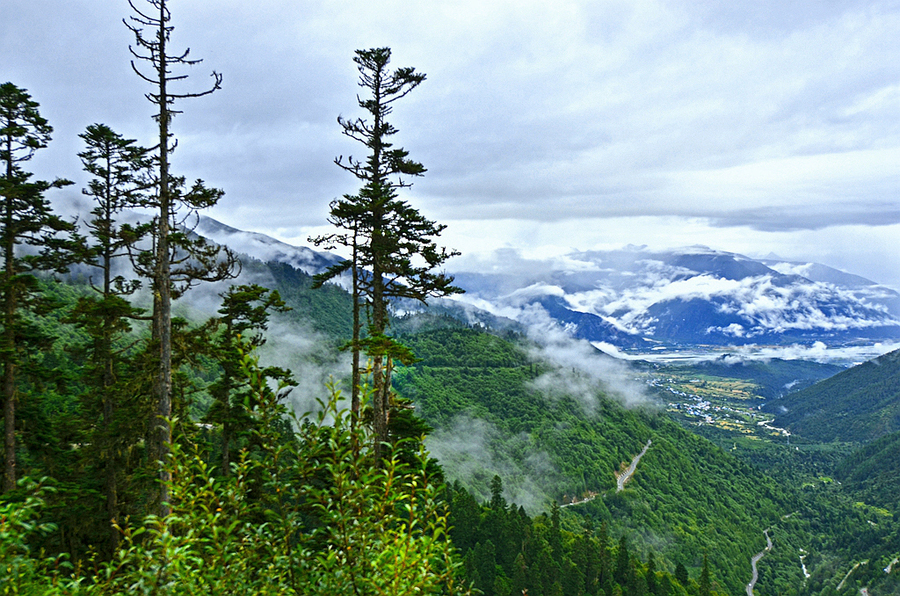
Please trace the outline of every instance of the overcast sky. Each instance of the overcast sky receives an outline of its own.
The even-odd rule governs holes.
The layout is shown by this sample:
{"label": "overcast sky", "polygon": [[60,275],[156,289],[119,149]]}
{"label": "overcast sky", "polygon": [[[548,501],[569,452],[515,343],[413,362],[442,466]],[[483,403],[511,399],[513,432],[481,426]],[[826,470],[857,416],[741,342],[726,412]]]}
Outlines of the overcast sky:
{"label": "overcast sky", "polygon": [[[428,216],[448,225],[442,242],[465,253],[456,268],[493,249],[519,249],[525,257],[548,257],[570,251],[646,244],[655,249],[697,244],[749,255],[818,260],[900,289],[900,4],[896,1],[672,0],[540,1],[216,0],[170,0],[175,30],[171,44],[203,59],[181,91],[203,89],[213,69],[224,74],[223,89],[209,97],[182,102],[173,128],[180,144],[173,158],[174,171],[224,189],[227,195],[209,214],[232,226],[263,232],[296,244],[324,230],[329,200],[357,190],[357,181],[331,163],[335,156],[365,153],[341,133],[335,118],[362,116],[356,102],[355,48],[392,47],[394,66],[415,66],[428,80],[394,107],[395,142],[429,170],[404,197]],[[83,148],[77,134],[96,121],[144,144],[153,144],[152,106],[142,95],[151,89],[131,73],[129,47],[133,37],[121,21],[131,13],[126,0],[0,0],[0,79],[28,89],[55,130],[53,142],[28,165],[41,176],[73,178],[79,186],[55,195],[75,195],[85,181],[76,153]]]}

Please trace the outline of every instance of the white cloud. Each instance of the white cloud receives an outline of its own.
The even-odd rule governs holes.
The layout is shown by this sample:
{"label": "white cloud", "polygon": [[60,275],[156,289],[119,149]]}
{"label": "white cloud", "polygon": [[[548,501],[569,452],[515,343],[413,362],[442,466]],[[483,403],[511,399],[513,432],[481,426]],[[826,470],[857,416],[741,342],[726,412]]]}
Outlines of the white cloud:
{"label": "white cloud", "polygon": [[[484,419],[471,417],[463,414],[455,417],[447,424],[426,436],[426,445],[431,455],[440,461],[448,476],[459,481],[481,501],[489,500],[490,496],[490,482],[494,475],[499,475],[503,482],[505,498],[533,513],[543,510],[552,498],[546,490],[559,476],[547,453],[536,448],[525,435],[517,436],[507,436],[498,428]],[[530,454],[523,459],[514,455],[523,453]]]}
{"label": "white cloud", "polygon": [[[825,3],[638,1],[490,2],[272,2],[250,5],[235,0],[199,1],[174,5],[175,45],[206,61],[191,70],[194,82],[201,87],[212,68],[225,73],[224,89],[210,97],[184,103],[173,130],[182,141],[172,160],[179,172],[224,188],[227,194],[212,215],[236,227],[271,233],[284,240],[304,239],[310,228],[323,225],[329,200],[355,190],[357,182],[330,163],[334,156],[361,150],[340,134],[334,117],[358,114],[353,49],[382,45],[394,47],[395,65],[415,65],[429,80],[396,107],[392,117],[400,130],[395,140],[430,170],[407,195],[430,216],[450,224],[447,244],[468,251],[500,248],[589,249],[600,243],[705,244],[744,253],[778,252],[794,260],[815,252],[832,265],[861,264],[863,275],[900,286],[900,268],[890,238],[896,239],[900,94],[896,82],[900,76],[900,9],[892,2]],[[0,52],[5,57],[0,76],[29,89],[56,130],[56,140],[31,163],[41,176],[79,179],[77,134],[92,122],[102,122],[152,145],[152,108],[142,97],[148,89],[130,72],[125,7],[81,0],[61,4],[36,0],[6,5],[0,27]],[[870,246],[853,242],[871,230]]]}
{"label": "white cloud", "polygon": [[565,396],[574,399],[588,415],[595,414],[601,395],[618,400],[627,407],[650,406],[655,404],[646,393],[643,385],[636,381],[631,370],[620,362],[610,358],[587,341],[575,339],[554,321],[549,316],[541,306],[533,305],[524,309],[518,320],[527,326],[529,338],[539,346],[533,356],[557,367],[535,380],[532,385],[549,397]]}

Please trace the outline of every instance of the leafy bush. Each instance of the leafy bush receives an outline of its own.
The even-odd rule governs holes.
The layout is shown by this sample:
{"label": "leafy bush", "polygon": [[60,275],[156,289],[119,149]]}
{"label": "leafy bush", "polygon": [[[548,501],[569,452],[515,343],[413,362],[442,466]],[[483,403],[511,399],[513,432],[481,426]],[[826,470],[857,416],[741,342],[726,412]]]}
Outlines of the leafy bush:
{"label": "leafy bush", "polygon": [[284,423],[284,409],[254,357],[244,356],[243,370],[255,395],[253,413],[260,423],[252,446],[244,450],[228,476],[215,476],[200,450],[172,446],[169,513],[164,516],[147,516],[139,527],[122,526],[123,541],[111,561],[99,564],[92,570],[54,571],[48,562],[32,556],[27,547],[27,534],[38,530],[34,523],[41,505],[39,493],[18,504],[5,504],[0,509],[0,555],[5,593],[116,594],[190,595],[225,594],[347,594],[395,596],[409,594],[458,594],[467,592],[456,580],[460,565],[448,535],[446,506],[426,471],[428,456],[422,449],[413,459],[375,461],[366,430],[353,426],[338,406],[341,395],[336,390],[315,420],[294,421],[296,432]]}
{"label": "leafy bush", "polygon": [[27,478],[22,478],[18,483],[25,496],[23,500],[0,502],[0,595],[15,595],[46,594],[51,591],[52,583],[49,572],[59,566],[63,559],[46,558],[40,552],[36,557],[27,541],[34,536],[47,533],[54,529],[52,524],[40,522],[40,514],[44,501],[44,494],[51,489],[34,482]]}

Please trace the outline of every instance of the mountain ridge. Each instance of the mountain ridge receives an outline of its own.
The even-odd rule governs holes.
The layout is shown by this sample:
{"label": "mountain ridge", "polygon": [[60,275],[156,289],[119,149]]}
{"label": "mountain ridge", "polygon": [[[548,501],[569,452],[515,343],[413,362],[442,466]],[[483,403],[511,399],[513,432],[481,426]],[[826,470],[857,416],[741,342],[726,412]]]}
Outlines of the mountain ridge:
{"label": "mountain ridge", "polygon": [[543,262],[534,262],[534,274],[519,275],[506,273],[458,272],[457,281],[479,299],[502,310],[524,309],[538,304],[580,338],[595,342],[605,342],[620,348],[636,348],[647,340],[679,345],[778,344],[823,341],[830,345],[900,338],[900,294],[864,278],[818,264],[753,259],[737,254],[695,246],[672,251],[651,251],[643,247],[629,247],[616,251],[592,251],[568,254],[568,270]]}
{"label": "mountain ridge", "polygon": [[[630,245],[619,250],[573,252],[556,261],[524,260],[514,251],[501,251],[488,272],[461,265],[452,271],[457,285],[467,290],[456,302],[525,324],[537,308],[577,338],[639,352],[662,346],[776,345],[823,342],[830,346],[900,340],[900,293],[865,278],[820,264],[771,258],[755,259],[739,254],[697,245],[663,252]],[[196,233],[260,260],[283,262],[314,276],[343,258],[335,254],[287,244],[260,233],[242,231],[203,216]]]}
{"label": "mountain ridge", "polygon": [[776,415],[774,424],[787,428],[805,438],[821,442],[842,441],[868,442],[887,434],[900,431],[900,350],[896,350],[878,358],[865,362],[781,399],[770,401],[762,409]]}

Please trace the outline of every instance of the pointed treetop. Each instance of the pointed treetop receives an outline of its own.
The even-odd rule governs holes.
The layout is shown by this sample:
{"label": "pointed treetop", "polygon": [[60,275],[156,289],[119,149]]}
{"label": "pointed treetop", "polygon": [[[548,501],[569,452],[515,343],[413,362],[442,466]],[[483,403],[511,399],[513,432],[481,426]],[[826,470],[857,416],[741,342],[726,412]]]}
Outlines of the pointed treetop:
{"label": "pointed treetop", "polygon": [[30,94],[10,82],[0,84],[0,160],[12,166],[17,163],[29,160],[37,149],[45,148],[50,140],[53,129],[38,111],[39,104],[31,99]]}

